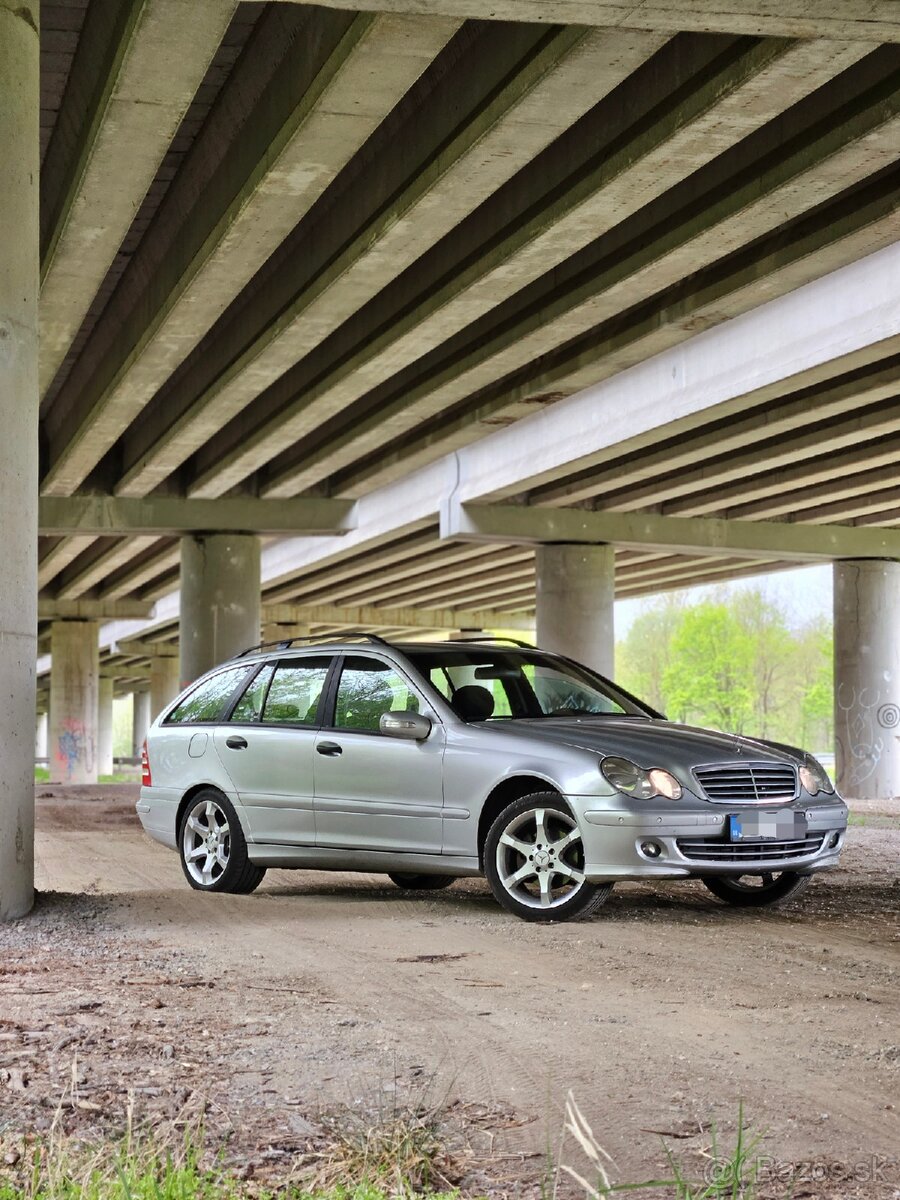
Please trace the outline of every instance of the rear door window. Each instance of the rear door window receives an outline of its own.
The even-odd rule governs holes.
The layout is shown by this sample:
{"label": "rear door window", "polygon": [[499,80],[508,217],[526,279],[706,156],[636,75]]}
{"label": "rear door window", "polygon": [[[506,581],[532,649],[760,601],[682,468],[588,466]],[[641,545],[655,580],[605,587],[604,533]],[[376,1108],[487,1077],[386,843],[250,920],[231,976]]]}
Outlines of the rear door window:
{"label": "rear door window", "polygon": [[166,718],[166,724],[186,724],[218,721],[241,682],[245,679],[252,668],[247,664],[222,671],[200,683]]}
{"label": "rear door window", "polygon": [[232,712],[230,720],[234,722],[247,723],[255,723],[260,720],[268,688],[275,669],[274,665],[270,664],[262,668],[250,682]]}
{"label": "rear door window", "polygon": [[332,661],[331,656],[317,656],[306,659],[283,661],[278,664],[271,679],[262,712],[263,724],[295,724],[316,725],[320,700]]}

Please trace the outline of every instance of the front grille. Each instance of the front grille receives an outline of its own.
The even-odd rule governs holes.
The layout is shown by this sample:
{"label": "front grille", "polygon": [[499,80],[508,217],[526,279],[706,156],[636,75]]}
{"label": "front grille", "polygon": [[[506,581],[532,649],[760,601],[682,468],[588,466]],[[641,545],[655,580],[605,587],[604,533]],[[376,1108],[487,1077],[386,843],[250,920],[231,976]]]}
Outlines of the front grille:
{"label": "front grille", "polygon": [[752,843],[748,842],[732,843],[710,839],[693,838],[679,839],[675,843],[684,857],[691,860],[734,863],[747,861],[777,863],[801,858],[819,851],[824,843],[825,834],[814,834],[802,839],[774,842]]}
{"label": "front grille", "polygon": [[789,764],[769,763],[730,763],[704,766],[694,768],[694,774],[706,797],[711,801],[741,804],[768,803],[795,799],[797,791],[797,770]]}

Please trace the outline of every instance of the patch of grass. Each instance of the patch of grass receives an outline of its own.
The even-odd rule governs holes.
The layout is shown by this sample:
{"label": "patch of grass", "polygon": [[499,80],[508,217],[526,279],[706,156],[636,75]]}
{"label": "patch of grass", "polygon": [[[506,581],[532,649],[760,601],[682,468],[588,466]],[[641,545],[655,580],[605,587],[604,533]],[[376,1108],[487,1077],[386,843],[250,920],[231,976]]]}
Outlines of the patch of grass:
{"label": "patch of grass", "polygon": [[48,783],[50,778],[50,773],[48,768],[40,767],[34,767],[34,779],[36,783]]}
{"label": "patch of grass", "polygon": [[455,1195],[449,1175],[451,1170],[450,1158],[439,1130],[443,1104],[428,1101],[428,1087],[417,1094],[402,1101],[393,1090],[388,1097],[380,1096],[374,1111],[346,1109],[323,1117],[326,1133],[325,1144],[318,1154],[312,1183],[330,1197],[330,1189],[338,1189],[336,1200],[343,1200],[339,1189],[353,1180],[373,1189],[373,1200],[380,1200],[381,1188],[390,1196],[405,1199],[424,1195]]}
{"label": "patch of grass", "polygon": [[762,1137],[749,1131],[744,1123],[743,1106],[739,1106],[737,1132],[734,1146],[726,1152],[721,1148],[715,1126],[710,1131],[710,1145],[705,1155],[706,1161],[702,1179],[691,1178],[677,1158],[666,1145],[665,1152],[671,1174],[668,1178],[648,1180],[636,1183],[615,1183],[610,1176],[615,1165],[611,1157],[602,1147],[570,1093],[567,1103],[564,1137],[571,1137],[578,1145],[588,1165],[585,1169],[597,1180],[593,1184],[580,1172],[567,1164],[561,1164],[559,1171],[569,1176],[583,1189],[586,1200],[597,1200],[622,1192],[637,1193],[665,1189],[671,1200],[759,1200],[759,1159],[757,1153]]}
{"label": "patch of grass", "polygon": [[217,1165],[201,1166],[201,1157],[187,1144],[181,1151],[165,1150],[150,1142],[140,1145],[125,1142],[117,1146],[89,1147],[57,1141],[51,1144],[33,1146],[29,1157],[14,1170],[0,1170],[0,1200],[456,1200],[457,1192],[438,1193],[418,1190],[399,1175],[389,1183],[345,1182],[324,1189],[289,1182],[272,1186],[239,1179],[235,1174]]}

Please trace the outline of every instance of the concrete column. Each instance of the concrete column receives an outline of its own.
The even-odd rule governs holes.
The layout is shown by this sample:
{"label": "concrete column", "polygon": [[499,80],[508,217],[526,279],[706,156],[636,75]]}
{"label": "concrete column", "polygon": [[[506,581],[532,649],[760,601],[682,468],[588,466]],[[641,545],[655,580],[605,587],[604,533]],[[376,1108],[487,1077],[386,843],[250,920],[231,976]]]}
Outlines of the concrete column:
{"label": "concrete column", "polygon": [[112,678],[101,678],[99,679],[98,696],[98,718],[97,771],[100,776],[111,775],[114,769],[113,754],[113,698],[114,687]]}
{"label": "concrete column", "polygon": [[887,799],[900,797],[900,563],[895,561],[855,560],[834,563],[834,632],[836,783],[843,796],[852,799]]}
{"label": "concrete column", "polygon": [[37,563],[38,433],[38,368],[37,349],[39,246],[38,234],[39,60],[38,7],[36,0],[0,0],[0,145],[4,164],[0,189],[0,407],[3,416],[0,443],[0,633],[0,887],[0,921],[12,920],[28,912],[33,902],[34,759]]}
{"label": "concrete column", "polygon": [[180,693],[179,658],[173,657],[151,656],[150,661],[149,717],[144,730],[144,737],[150,723]]}
{"label": "concrete column", "polygon": [[614,664],[614,549],[608,545],[544,544],[536,548],[536,638],[539,648],[563,654],[588,666],[608,677],[612,677]]}
{"label": "concrete column", "polygon": [[260,639],[260,541],[256,535],[229,534],[183,536],[181,544],[180,642],[181,652],[181,683],[185,685],[244,648],[257,644]]}
{"label": "concrete column", "polygon": [[35,739],[35,759],[46,759],[48,754],[48,713],[37,713]]}
{"label": "concrete column", "polygon": [[98,772],[99,657],[98,650],[98,621],[56,620],[51,626],[50,745],[49,749],[51,781],[57,783],[96,783]]}
{"label": "concrete column", "polygon": [[140,756],[143,744],[153,717],[151,713],[151,695],[149,691],[136,691],[132,693],[133,707],[132,724],[133,722],[132,752],[134,756]]}

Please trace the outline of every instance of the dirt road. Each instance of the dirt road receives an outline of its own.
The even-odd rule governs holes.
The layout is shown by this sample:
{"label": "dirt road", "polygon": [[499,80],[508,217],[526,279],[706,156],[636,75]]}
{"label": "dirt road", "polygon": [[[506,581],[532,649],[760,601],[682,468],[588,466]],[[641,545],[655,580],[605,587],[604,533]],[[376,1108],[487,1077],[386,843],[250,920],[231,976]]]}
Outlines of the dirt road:
{"label": "dirt road", "polygon": [[273,871],[251,897],[201,896],[185,886],[175,855],[146,840],[132,816],[133,787],[86,789],[75,795],[39,788],[38,883],[45,894],[36,918],[0,933],[0,1038],[0,1055],[25,1048],[16,1098],[0,1086],[0,1125],[9,1103],[65,1088],[72,1047],[79,1047],[81,1113],[98,1112],[130,1088],[149,1111],[203,1093],[224,1118],[257,1131],[270,1121],[260,1154],[283,1155],[308,1129],[304,1120],[322,1108],[425,1087],[456,1102],[494,1142],[505,1171],[532,1175],[548,1143],[558,1138],[565,1095],[571,1089],[624,1178],[646,1177],[663,1166],[659,1133],[688,1158],[708,1147],[711,1120],[727,1144],[742,1099],[748,1123],[766,1134],[765,1150],[780,1163],[815,1162],[818,1182],[795,1184],[795,1196],[900,1196],[900,820],[869,813],[851,830],[842,868],[821,879],[795,905],[761,915],[728,910],[697,885],[621,886],[590,923],[530,927],[499,910],[482,880],[459,882],[446,892],[411,897],[380,877]]}

